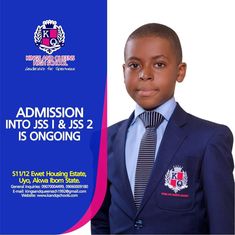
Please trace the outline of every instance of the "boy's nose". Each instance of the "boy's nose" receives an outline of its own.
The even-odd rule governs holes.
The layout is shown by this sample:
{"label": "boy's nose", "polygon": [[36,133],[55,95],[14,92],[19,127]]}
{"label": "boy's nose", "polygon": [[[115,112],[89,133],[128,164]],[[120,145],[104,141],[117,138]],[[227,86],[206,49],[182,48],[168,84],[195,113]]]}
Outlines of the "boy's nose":
{"label": "boy's nose", "polygon": [[144,80],[148,80],[153,79],[153,75],[150,69],[142,69],[139,74],[139,79]]}

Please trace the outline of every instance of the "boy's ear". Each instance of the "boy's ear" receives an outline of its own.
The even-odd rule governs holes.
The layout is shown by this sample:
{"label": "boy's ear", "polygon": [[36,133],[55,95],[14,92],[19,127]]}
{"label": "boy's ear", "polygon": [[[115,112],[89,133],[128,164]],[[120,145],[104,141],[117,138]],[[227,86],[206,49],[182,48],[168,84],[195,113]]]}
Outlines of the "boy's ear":
{"label": "boy's ear", "polygon": [[178,82],[182,82],[183,81],[186,74],[187,64],[185,63],[180,63],[178,66],[178,73],[177,80]]}
{"label": "boy's ear", "polygon": [[122,65],[123,71],[124,83],[125,81],[125,73],[126,65],[124,64]]}

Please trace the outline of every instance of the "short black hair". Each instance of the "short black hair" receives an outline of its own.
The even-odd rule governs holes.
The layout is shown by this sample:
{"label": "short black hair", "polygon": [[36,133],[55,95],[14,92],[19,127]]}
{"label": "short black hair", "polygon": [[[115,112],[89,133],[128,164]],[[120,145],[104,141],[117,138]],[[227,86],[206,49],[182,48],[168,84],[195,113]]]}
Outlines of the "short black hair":
{"label": "short black hair", "polygon": [[143,25],[138,28],[131,33],[126,42],[125,49],[126,52],[126,48],[127,42],[133,39],[144,37],[152,36],[155,37],[159,37],[164,38],[170,41],[172,45],[175,50],[176,58],[177,58],[177,62],[180,63],[182,62],[182,49],[180,41],[178,36],[174,30],[165,25],[157,23],[150,23]]}

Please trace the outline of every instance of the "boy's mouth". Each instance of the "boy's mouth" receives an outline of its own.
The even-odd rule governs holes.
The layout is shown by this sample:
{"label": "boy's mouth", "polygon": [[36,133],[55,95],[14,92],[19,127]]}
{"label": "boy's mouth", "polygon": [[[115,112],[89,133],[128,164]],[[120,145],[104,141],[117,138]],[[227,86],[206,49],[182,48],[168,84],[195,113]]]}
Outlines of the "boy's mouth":
{"label": "boy's mouth", "polygon": [[152,96],[156,94],[157,92],[158,94],[158,89],[154,89],[150,88],[152,89],[138,89],[137,91],[139,95],[139,96],[146,97]]}

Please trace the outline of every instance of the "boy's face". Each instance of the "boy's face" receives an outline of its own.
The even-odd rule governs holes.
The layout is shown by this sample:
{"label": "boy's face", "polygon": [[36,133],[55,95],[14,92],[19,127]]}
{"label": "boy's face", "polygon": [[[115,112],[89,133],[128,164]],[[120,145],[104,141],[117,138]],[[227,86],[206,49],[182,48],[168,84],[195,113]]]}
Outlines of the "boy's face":
{"label": "boy's face", "polygon": [[124,79],[127,91],[132,98],[142,107],[147,110],[151,110],[162,104],[173,96],[175,88],[176,81],[181,82],[183,81],[186,71],[186,63],[178,63],[176,53],[171,43],[166,38],[154,37],[144,37],[128,40],[125,51],[125,64],[123,65]]}

